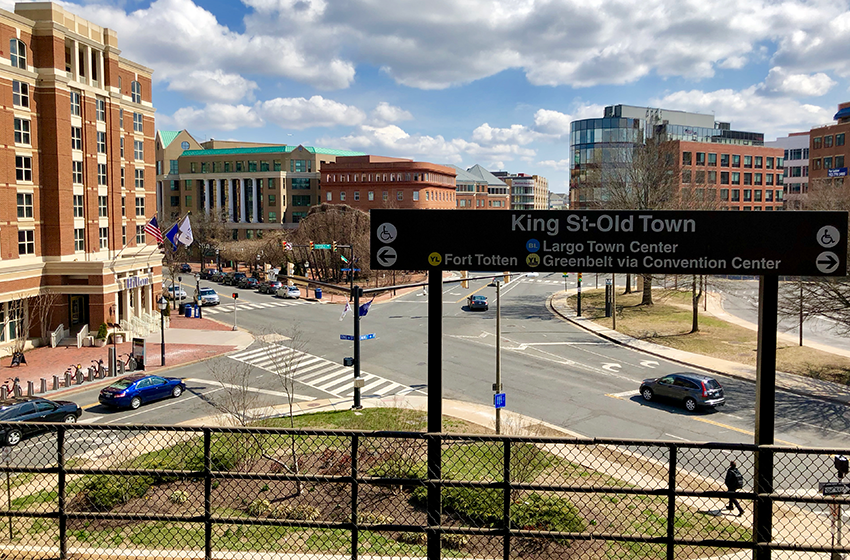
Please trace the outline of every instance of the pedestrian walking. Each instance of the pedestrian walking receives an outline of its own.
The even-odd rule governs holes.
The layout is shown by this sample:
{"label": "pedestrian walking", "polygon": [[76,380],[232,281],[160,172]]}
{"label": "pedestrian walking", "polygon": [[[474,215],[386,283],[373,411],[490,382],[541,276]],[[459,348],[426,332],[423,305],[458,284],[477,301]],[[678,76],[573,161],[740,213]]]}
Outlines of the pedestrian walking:
{"label": "pedestrian walking", "polygon": [[735,492],[743,487],[743,476],[737,468],[735,461],[731,461],[730,465],[726,473],[725,480],[725,484],[728,491],[734,494],[729,497],[729,503],[725,509],[731,512],[734,506],[738,511],[737,516],[743,516],[743,509],[734,495]]}

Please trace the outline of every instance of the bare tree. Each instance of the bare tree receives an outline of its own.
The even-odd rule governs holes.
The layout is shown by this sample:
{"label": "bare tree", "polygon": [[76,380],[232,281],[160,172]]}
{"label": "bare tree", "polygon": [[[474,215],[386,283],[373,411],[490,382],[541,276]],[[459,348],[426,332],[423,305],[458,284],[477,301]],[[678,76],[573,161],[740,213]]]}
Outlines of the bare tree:
{"label": "bare tree", "polygon": [[[369,215],[361,211],[345,205],[322,204],[311,209],[306,218],[301,221],[293,239],[298,245],[308,245],[310,240],[319,243],[331,243],[335,241],[341,245],[352,245],[353,253],[349,250],[345,250],[345,257],[350,259],[352,253],[358,260],[356,267],[361,269],[360,275],[368,276],[370,271],[369,262]],[[317,278],[326,279],[337,282],[342,280],[342,268],[356,268],[354,266],[348,267],[340,257],[342,250],[335,253],[328,251],[314,251],[306,256]]]}
{"label": "bare tree", "polygon": [[23,352],[26,342],[29,336],[31,325],[31,317],[28,311],[27,299],[19,295],[8,302],[8,312],[4,318],[4,327],[9,333],[10,324],[14,324],[14,331],[11,336],[13,340],[13,351],[17,353]]}
{"label": "bare tree", "polygon": [[217,210],[211,209],[209,214],[203,212],[196,214],[190,214],[190,221],[194,239],[193,246],[197,248],[202,270],[204,266],[206,257],[214,252],[222,243],[228,239],[229,230],[226,225],[227,217],[226,209],[222,208]]}
{"label": "bare tree", "polygon": [[30,313],[35,316],[38,326],[42,345],[48,344],[53,313],[57,302],[62,296],[58,293],[48,289],[35,296],[29,298],[29,303]]}

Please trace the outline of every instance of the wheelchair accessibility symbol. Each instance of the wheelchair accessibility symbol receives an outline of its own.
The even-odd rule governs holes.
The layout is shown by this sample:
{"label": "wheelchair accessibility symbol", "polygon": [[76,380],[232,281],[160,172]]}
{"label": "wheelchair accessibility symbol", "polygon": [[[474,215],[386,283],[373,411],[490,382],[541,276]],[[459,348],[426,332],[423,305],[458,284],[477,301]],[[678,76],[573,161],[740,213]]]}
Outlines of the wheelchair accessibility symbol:
{"label": "wheelchair accessibility symbol", "polygon": [[397,231],[393,224],[385,223],[378,227],[377,234],[378,238],[381,242],[386,244],[391,243],[395,240],[397,236]]}
{"label": "wheelchair accessibility symbol", "polygon": [[823,248],[831,248],[838,244],[840,240],[840,234],[837,228],[830,226],[825,226],[820,228],[817,234],[817,241]]}
{"label": "wheelchair accessibility symbol", "polygon": [[429,255],[428,260],[429,264],[432,266],[439,266],[442,262],[442,258],[440,254],[436,252],[434,252]]}
{"label": "wheelchair accessibility symbol", "polygon": [[532,267],[536,267],[540,265],[540,256],[535,253],[531,253],[533,254],[529,254],[526,258],[526,262],[528,266]]}

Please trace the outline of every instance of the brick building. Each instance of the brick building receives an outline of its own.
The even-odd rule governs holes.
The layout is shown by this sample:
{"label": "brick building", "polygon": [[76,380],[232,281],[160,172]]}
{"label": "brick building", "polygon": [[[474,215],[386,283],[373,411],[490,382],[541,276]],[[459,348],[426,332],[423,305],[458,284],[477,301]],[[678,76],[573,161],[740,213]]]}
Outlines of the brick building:
{"label": "brick building", "polygon": [[155,288],[161,283],[161,255],[145,236],[144,225],[154,211],[154,109],[151,97],[151,70],[120,56],[117,33],[80,18],[51,2],[17,3],[14,13],[0,9],[0,91],[2,96],[0,153],[7,164],[0,167],[2,191],[0,242],[0,349],[7,349],[14,338],[38,336],[39,326],[32,324],[29,333],[22,333],[28,315],[33,323],[30,298],[48,292],[60,294],[49,325],[51,331],[60,324],[73,333],[87,325],[95,331],[102,322],[144,321],[154,309]]}
{"label": "brick building", "polygon": [[847,142],[847,138],[850,134],[850,102],[839,104],[834,124],[813,128],[810,132],[810,145],[809,149],[810,167],[809,171],[811,187],[813,189],[817,188],[815,184],[826,181],[835,182],[845,182],[850,161],[850,146]]}
{"label": "brick building", "polygon": [[407,159],[365,155],[361,156],[338,157],[335,162],[323,166],[321,171],[323,196],[321,201],[336,204],[345,204],[364,211],[376,208],[452,209],[456,207],[456,170],[450,167],[424,162],[417,162]]}

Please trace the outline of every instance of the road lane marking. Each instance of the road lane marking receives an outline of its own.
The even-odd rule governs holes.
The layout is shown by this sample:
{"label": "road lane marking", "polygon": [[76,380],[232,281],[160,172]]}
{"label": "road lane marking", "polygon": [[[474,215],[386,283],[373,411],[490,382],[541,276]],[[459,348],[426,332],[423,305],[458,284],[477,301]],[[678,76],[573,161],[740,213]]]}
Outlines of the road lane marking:
{"label": "road lane marking", "polygon": [[634,396],[638,395],[638,392],[634,390],[626,391],[620,393],[610,394],[606,394],[605,396],[621,400],[628,400],[628,397]]}
{"label": "road lane marking", "polygon": [[[211,380],[195,378],[189,378],[184,381],[217,386],[222,388],[231,389],[244,390],[248,392],[254,392],[272,396],[287,398],[290,396],[285,392],[262,389],[251,387],[243,387],[236,385]],[[292,399],[306,400],[308,401],[315,400],[315,397],[307,396],[296,394],[292,394]]]}

